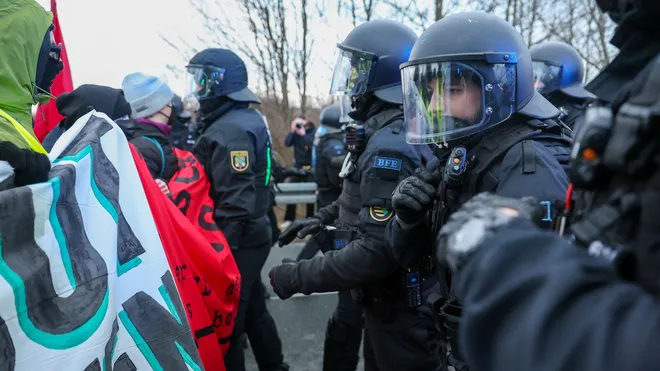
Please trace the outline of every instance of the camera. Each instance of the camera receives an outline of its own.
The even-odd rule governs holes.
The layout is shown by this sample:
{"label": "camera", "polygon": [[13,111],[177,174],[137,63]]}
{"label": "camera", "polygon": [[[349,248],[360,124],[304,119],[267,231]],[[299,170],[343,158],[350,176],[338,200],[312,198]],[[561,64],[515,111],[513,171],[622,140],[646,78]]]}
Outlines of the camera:
{"label": "camera", "polygon": [[301,129],[303,127],[303,123],[299,122],[297,122],[295,126],[296,126],[297,129]]}

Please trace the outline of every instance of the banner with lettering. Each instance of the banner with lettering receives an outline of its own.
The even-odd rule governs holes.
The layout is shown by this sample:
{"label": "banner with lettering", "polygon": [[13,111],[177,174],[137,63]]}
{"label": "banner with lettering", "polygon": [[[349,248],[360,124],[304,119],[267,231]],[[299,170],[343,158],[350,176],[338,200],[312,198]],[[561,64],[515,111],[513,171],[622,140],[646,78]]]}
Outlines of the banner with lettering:
{"label": "banner with lettering", "polygon": [[[180,211],[175,204],[160,191],[138,151],[131,145],[139,174],[171,268],[174,273],[175,278],[202,361],[207,371],[225,371],[223,356],[227,352],[240,297],[240,275],[232,254],[224,236],[215,223],[201,226],[197,219],[203,219],[205,214],[202,208],[188,208]],[[180,161],[180,171],[175,174],[170,183],[184,183],[192,186],[187,193],[192,200],[208,198],[209,184],[203,170],[192,154],[182,151],[176,155],[187,155],[185,163]],[[180,195],[183,187],[179,187],[173,195]],[[186,177],[193,167],[195,176]]]}
{"label": "banner with lettering", "polygon": [[[192,153],[175,148],[173,150],[178,160],[179,169],[171,179],[168,185],[175,205],[190,223],[195,226],[200,233],[209,243],[192,251],[188,249],[192,265],[198,276],[205,277],[202,292],[206,308],[211,318],[215,318],[213,326],[216,337],[222,348],[222,354],[226,354],[229,347],[228,339],[232,333],[235,315],[237,311],[240,297],[240,274],[228,244],[223,234],[213,219],[214,204],[209,194],[211,184],[203,168]],[[224,324],[219,326],[219,319],[224,319]],[[192,268],[189,263],[184,268]],[[198,277],[194,280],[200,281]]]}
{"label": "banner with lettering", "polygon": [[53,165],[47,182],[0,192],[0,350],[0,370],[39,371],[62,370],[204,370],[182,302],[126,139],[117,126],[107,116],[93,112],[83,117],[59,139],[50,155]]}

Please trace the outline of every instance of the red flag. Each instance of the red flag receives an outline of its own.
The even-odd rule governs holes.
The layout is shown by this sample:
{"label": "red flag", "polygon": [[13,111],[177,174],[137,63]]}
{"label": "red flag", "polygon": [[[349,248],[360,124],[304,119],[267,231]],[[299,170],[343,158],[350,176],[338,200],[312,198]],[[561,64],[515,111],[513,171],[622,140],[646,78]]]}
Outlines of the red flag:
{"label": "red flag", "polygon": [[179,169],[170,183],[178,191],[172,191],[173,196],[187,194],[185,216],[175,204],[162,193],[151,176],[145,162],[134,146],[130,145],[133,156],[170,268],[176,279],[176,284],[184,307],[188,315],[188,323],[193,333],[202,362],[206,371],[225,371],[223,356],[229,347],[229,338],[232,332],[240,298],[240,275],[229,246],[221,231],[204,225],[205,205],[211,202],[208,192],[210,185],[201,166],[188,151],[174,151],[179,158]]}
{"label": "red flag", "polygon": [[[61,45],[61,59],[64,65],[64,68],[55,79],[51,88],[51,94],[56,97],[63,93],[73,91],[73,82],[66,49],[59,20],[56,3],[56,0],[51,0],[51,11],[53,14],[53,24],[56,28],[53,32],[56,43]],[[59,113],[56,106],[55,101],[51,99],[48,104],[41,106],[41,103],[37,107],[35,118],[34,132],[38,140],[43,141],[46,136],[63,118]]]}

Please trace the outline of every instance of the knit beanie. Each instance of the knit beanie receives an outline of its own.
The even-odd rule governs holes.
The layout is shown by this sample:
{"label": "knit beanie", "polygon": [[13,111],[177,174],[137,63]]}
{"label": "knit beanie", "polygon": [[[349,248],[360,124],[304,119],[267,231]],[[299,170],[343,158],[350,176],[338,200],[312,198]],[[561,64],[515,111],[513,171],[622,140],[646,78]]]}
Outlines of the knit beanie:
{"label": "knit beanie", "polygon": [[174,96],[174,94],[166,82],[156,77],[147,75],[140,73],[133,73],[126,76],[122,83],[122,88],[126,99],[130,104],[132,109],[131,118],[137,119],[150,117],[167,106]]}

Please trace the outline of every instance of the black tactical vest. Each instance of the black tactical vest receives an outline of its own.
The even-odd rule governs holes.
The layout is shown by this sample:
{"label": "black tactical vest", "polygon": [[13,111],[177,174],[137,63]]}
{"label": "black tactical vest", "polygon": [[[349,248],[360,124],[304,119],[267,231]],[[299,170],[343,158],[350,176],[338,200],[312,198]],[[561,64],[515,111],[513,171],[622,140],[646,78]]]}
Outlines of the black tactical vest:
{"label": "black tactical vest", "polygon": [[[361,169],[356,168],[343,179],[342,192],[338,199],[339,207],[339,215],[338,220],[351,226],[357,227],[359,221],[358,216],[362,206],[362,199],[360,190],[361,174]],[[403,112],[399,109],[387,109],[375,115],[366,121],[365,125],[367,133],[367,143],[375,131],[394,123],[400,123],[403,119]],[[357,163],[357,159],[354,159],[355,163]]]}

